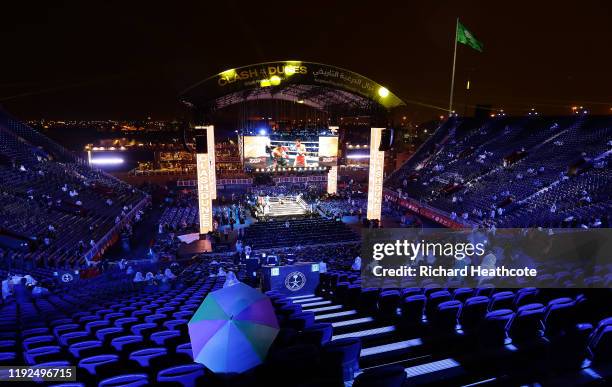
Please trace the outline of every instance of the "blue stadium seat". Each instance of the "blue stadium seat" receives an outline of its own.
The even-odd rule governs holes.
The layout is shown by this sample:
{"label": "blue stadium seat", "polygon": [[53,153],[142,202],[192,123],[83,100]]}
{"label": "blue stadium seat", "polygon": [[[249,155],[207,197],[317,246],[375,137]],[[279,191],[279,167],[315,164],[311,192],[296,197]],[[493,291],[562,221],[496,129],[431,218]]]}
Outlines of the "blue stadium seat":
{"label": "blue stadium seat", "polygon": [[503,291],[493,294],[491,297],[489,307],[488,306],[489,311],[493,311],[501,309],[513,309],[514,305],[514,300],[515,296],[513,292],[509,291]]}
{"label": "blue stadium seat", "polygon": [[593,338],[589,345],[589,348],[593,362],[598,365],[603,364],[607,364],[609,365],[612,361],[612,325],[605,325],[601,327],[601,328]]}
{"label": "blue stadium seat", "polygon": [[453,300],[456,300],[462,302],[463,304],[466,300],[474,295],[474,289],[470,288],[458,288],[453,291]]}
{"label": "blue stadium seat", "polygon": [[377,304],[378,298],[380,291],[378,288],[363,288],[360,295],[359,299],[358,310],[364,314],[373,315],[376,313],[377,308]]}
{"label": "blue stadium seat", "polygon": [[484,320],[488,310],[489,298],[485,296],[475,296],[467,299],[464,304],[460,313],[459,322],[463,330],[467,334],[475,334]]}
{"label": "blue stadium seat", "polygon": [[296,330],[300,331],[314,324],[314,312],[310,312],[306,312],[296,313],[290,317],[287,323],[287,326]]}
{"label": "blue stadium seat", "polygon": [[546,308],[541,304],[529,304],[523,306],[518,309],[514,318],[508,327],[508,333],[514,343],[518,343],[532,340],[541,337],[544,326],[542,322]]}
{"label": "blue stadium seat", "polygon": [[102,380],[99,384],[99,387],[137,387],[146,386],[149,384],[147,374],[128,374],[124,375],[116,376]]}
{"label": "blue stadium seat", "polygon": [[68,346],[75,343],[89,340],[92,338],[87,331],[74,331],[72,332],[64,333],[59,337],[59,341],[60,345],[64,346]]}
{"label": "blue stadium seat", "polygon": [[176,348],[176,352],[177,354],[181,353],[190,356],[188,357],[193,357],[193,353],[191,345],[191,343],[186,343],[182,344],[179,344]]}
{"label": "blue stadium seat", "polygon": [[178,319],[174,320],[169,320],[163,323],[163,325],[166,329],[171,330],[178,330],[183,335],[187,335],[188,333],[188,320],[186,319]]}
{"label": "blue stadium seat", "polygon": [[157,377],[157,382],[161,383],[165,383],[169,382],[174,383],[178,383],[184,387],[188,387],[203,384],[205,384],[204,378],[205,372],[204,366],[197,364],[189,364],[165,369],[158,372]]}
{"label": "blue stadium seat", "polygon": [[125,336],[121,336],[114,338],[110,341],[110,345],[118,352],[131,352],[143,348],[145,344],[143,337],[139,335],[127,335]]}
{"label": "blue stadium seat", "polygon": [[104,320],[108,321],[112,323],[113,323],[118,319],[125,317],[125,314],[121,312],[112,312],[114,313],[109,313],[104,315]]}
{"label": "blue stadium seat", "polygon": [[400,300],[400,292],[396,290],[390,290],[388,291],[384,291],[380,293],[378,301],[378,309],[377,318],[384,321],[389,321],[393,320],[397,318],[397,310],[399,306]]}
{"label": "blue stadium seat", "polygon": [[401,291],[402,299],[404,299],[409,296],[421,294],[423,293],[422,289],[417,287],[411,287],[407,288],[403,288]]}
{"label": "blue stadium seat", "polygon": [[150,337],[150,341],[160,346],[175,347],[182,341],[181,336],[181,332],[177,330],[167,330],[165,331],[161,331],[153,333]]}
{"label": "blue stadium seat", "polygon": [[139,320],[135,317],[123,317],[114,321],[114,326],[119,327],[117,328],[127,329],[132,328],[130,327],[139,323]]}
{"label": "blue stadium seat", "polygon": [[95,335],[97,331],[101,329],[110,327],[110,322],[101,320],[95,320],[97,321],[92,321],[85,324],[85,330],[90,334]]}
{"label": "blue stadium seat", "polygon": [[21,335],[23,339],[34,336],[41,336],[50,334],[49,328],[45,327],[41,327],[39,328],[26,329],[21,332]]}
{"label": "blue stadium seat", "polygon": [[147,323],[151,323],[160,324],[166,320],[167,320],[168,316],[164,314],[152,314],[148,316],[145,316],[144,321]]}
{"label": "blue stadium seat", "polygon": [[488,312],[485,317],[481,330],[479,332],[479,341],[482,346],[487,347],[497,347],[505,345],[505,340],[507,336],[506,331],[507,327],[514,317],[514,311],[507,309],[500,309],[494,311]]}
{"label": "blue stadium seat", "polygon": [[338,303],[342,304],[346,302],[348,294],[348,289],[350,285],[351,284],[347,281],[342,281],[344,282],[337,282],[333,297],[335,302]]}
{"label": "blue stadium seat", "polygon": [[361,284],[352,283],[348,288],[345,303],[345,305],[353,307],[357,307],[358,306],[359,298],[360,297],[362,288],[361,289]]}
{"label": "blue stadium seat", "polygon": [[323,347],[322,356],[323,364],[336,370],[341,370],[342,380],[346,381],[353,380],[355,372],[359,371],[359,359],[361,348],[361,340],[358,338],[344,338],[332,341]]}
{"label": "blue stadium seat", "polygon": [[421,294],[406,297],[403,301],[401,305],[401,321],[402,325],[409,326],[415,326],[419,325],[423,323],[423,318],[426,302],[426,297]]}
{"label": "blue stadium seat", "polygon": [[291,315],[302,312],[302,308],[300,304],[287,304],[289,305],[284,305],[277,309],[277,313],[283,317],[288,319]]}
{"label": "blue stadium seat", "polygon": [[151,347],[132,352],[129,356],[129,359],[134,361],[138,363],[141,367],[145,368],[149,367],[150,360],[154,358],[163,356],[167,355],[168,351],[165,347]]}
{"label": "blue stadium seat", "polygon": [[103,349],[101,341],[97,340],[92,340],[88,341],[85,341],[73,344],[69,346],[68,350],[74,358],[78,359],[97,355],[102,354]]}
{"label": "blue stadium seat", "polygon": [[16,340],[0,340],[0,352],[4,352],[11,351],[16,349],[17,344]]}
{"label": "blue stadium seat", "polygon": [[0,352],[0,365],[12,365],[16,364],[15,362],[17,359],[17,354],[14,352]]}
{"label": "blue stadium seat", "polygon": [[428,319],[430,319],[437,308],[439,304],[447,301],[451,301],[453,299],[449,291],[443,290],[437,290],[435,291],[431,291],[427,297],[427,301],[425,307],[425,312]]}
{"label": "blue stadium seat", "polygon": [[352,387],[403,387],[406,380],[406,373],[404,367],[398,366],[385,366],[367,370],[356,377],[353,383]]}
{"label": "blue stadium seat", "polygon": [[300,335],[300,341],[306,344],[311,344],[315,345],[319,347],[325,345],[331,340],[333,332],[332,324],[328,323],[314,323],[308,327],[303,330]]}
{"label": "blue stadium seat", "polygon": [[23,340],[22,345],[24,350],[28,351],[29,350],[37,348],[51,345],[56,344],[56,340],[54,336],[48,335],[42,336],[32,336]]}
{"label": "blue stadium seat", "polygon": [[551,300],[546,308],[544,319],[545,331],[546,336],[550,338],[564,334],[573,329],[577,321],[577,310],[575,301],[569,298],[561,298],[559,299]]}
{"label": "blue stadium seat", "polygon": [[119,356],[114,354],[105,354],[101,355],[98,355],[81,359],[78,363],[78,367],[86,372],[89,376],[94,377],[106,377],[106,371],[111,368],[118,368],[120,363],[119,362]]}
{"label": "blue stadium seat", "polygon": [[101,341],[105,344],[109,344],[110,342],[113,338],[121,336],[125,334],[125,333],[122,328],[114,327],[108,327],[110,328],[105,328],[101,329],[96,332],[96,338]]}
{"label": "blue stadium seat", "polygon": [[57,325],[53,330],[54,335],[58,338],[63,334],[66,333],[76,331],[80,329],[80,325],[72,323],[68,323],[68,324]]}
{"label": "blue stadium seat", "polygon": [[538,289],[531,287],[528,288],[522,288],[517,291],[514,301],[514,308],[515,310],[524,305],[538,302]]}
{"label": "blue stadium seat", "polygon": [[482,296],[491,297],[494,291],[495,291],[495,287],[494,286],[489,284],[490,285],[486,285],[477,288],[475,293],[474,296]]}
{"label": "blue stadium seat", "polygon": [[433,315],[431,321],[433,326],[436,331],[436,334],[453,334],[457,325],[457,319],[462,307],[462,302],[455,300],[439,303]]}
{"label": "blue stadium seat", "polygon": [[46,346],[42,347],[38,347],[34,349],[24,352],[24,359],[28,365],[33,365],[51,361],[62,360],[63,355],[61,347],[57,346]]}
{"label": "blue stadium seat", "polygon": [[153,323],[141,323],[143,324],[138,324],[131,327],[130,329],[132,333],[136,335],[140,335],[144,337],[149,337],[151,333],[155,332],[159,329],[158,325]]}

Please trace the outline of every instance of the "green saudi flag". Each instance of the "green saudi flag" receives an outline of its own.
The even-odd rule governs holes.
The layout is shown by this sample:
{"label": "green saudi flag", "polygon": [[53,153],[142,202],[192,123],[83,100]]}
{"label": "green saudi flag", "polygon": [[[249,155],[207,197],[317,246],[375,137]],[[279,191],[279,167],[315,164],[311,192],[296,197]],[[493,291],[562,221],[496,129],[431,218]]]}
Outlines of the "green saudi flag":
{"label": "green saudi flag", "polygon": [[483,50],[483,46],[482,42],[478,41],[470,31],[466,29],[464,25],[457,21],[456,37],[456,41],[465,45],[469,46],[477,51],[482,52]]}

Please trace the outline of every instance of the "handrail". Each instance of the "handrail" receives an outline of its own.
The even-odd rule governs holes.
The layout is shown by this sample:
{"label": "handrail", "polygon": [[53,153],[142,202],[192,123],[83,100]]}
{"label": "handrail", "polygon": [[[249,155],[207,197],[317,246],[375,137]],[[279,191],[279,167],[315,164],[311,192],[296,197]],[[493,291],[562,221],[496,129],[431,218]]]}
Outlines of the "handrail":
{"label": "handrail", "polygon": [[106,248],[111,240],[118,234],[128,221],[129,221],[134,217],[136,213],[149,203],[151,202],[151,197],[147,194],[140,202],[135,205],[132,209],[121,221],[116,224],[101,238],[98,241],[90,250],[83,255],[84,259],[89,262],[100,253],[102,253]]}

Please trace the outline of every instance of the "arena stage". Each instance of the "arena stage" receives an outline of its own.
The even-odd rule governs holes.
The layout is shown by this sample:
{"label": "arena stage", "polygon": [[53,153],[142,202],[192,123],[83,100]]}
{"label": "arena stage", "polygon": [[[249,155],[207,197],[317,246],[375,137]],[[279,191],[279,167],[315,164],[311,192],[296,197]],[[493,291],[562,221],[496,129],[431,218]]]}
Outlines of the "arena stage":
{"label": "arena stage", "polygon": [[258,199],[256,210],[257,219],[284,218],[288,218],[303,217],[312,213],[313,211],[312,205],[308,204],[300,195],[295,196],[281,196],[277,197],[261,196]]}

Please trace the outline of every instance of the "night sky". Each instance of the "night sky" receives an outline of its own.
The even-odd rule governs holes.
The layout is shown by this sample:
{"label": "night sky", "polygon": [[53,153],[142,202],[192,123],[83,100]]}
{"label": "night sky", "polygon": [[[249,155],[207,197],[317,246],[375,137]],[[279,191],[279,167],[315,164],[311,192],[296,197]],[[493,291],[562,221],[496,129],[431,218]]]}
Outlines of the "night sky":
{"label": "night sky", "polygon": [[[524,114],[531,106],[546,114],[569,114],[571,105],[584,104],[595,113],[612,114],[612,1],[569,1],[402,1],[396,5],[382,1],[256,1],[242,2],[230,0],[168,1],[88,1],[75,2],[13,1],[14,5],[0,4],[2,47],[0,62],[0,104],[20,118],[83,119],[137,119],[150,116],[156,119],[172,118],[178,110],[177,94],[187,86],[225,69],[258,62],[289,59],[320,62],[346,68],[367,76],[387,87],[403,99],[447,108],[456,16],[485,46],[481,54],[461,45],[458,54],[456,105],[461,114],[465,101],[465,81],[470,73],[472,88],[468,104],[488,103],[514,114]],[[423,121],[439,115],[440,111],[410,103],[408,113],[413,121]]]}

